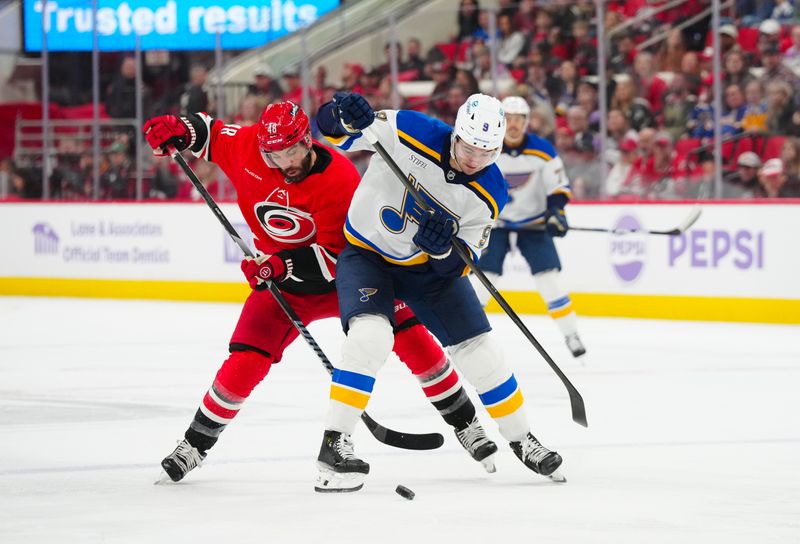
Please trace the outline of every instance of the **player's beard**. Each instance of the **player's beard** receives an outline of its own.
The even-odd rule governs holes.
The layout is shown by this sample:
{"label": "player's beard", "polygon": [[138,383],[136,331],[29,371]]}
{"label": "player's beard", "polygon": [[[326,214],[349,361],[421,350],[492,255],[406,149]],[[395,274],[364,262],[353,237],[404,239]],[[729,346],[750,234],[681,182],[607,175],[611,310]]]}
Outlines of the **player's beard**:
{"label": "player's beard", "polygon": [[310,151],[303,160],[300,165],[289,170],[280,169],[285,176],[284,183],[296,183],[301,181],[306,178],[313,165],[313,151]]}

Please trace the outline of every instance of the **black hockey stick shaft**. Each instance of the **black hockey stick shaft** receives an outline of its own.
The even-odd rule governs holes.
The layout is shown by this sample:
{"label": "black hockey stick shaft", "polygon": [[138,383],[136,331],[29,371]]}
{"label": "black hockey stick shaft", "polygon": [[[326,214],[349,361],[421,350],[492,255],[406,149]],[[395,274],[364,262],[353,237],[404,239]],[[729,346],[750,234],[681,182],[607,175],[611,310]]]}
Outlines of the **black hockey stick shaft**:
{"label": "black hockey stick shaft", "polygon": [[[385,444],[403,449],[422,450],[436,449],[443,444],[443,436],[438,433],[415,434],[398,432],[387,428],[379,424],[364,411],[361,418],[367,427],[376,439]],[[174,149],[168,149],[171,156],[179,165],[216,216],[220,223],[246,256],[253,258],[254,254],[224,214],[221,209],[180,153]],[[331,362],[276,285],[270,281],[266,281],[267,288],[297,330],[316,354],[329,374],[333,374],[334,368]]]}
{"label": "black hockey stick shaft", "polygon": [[681,235],[694,225],[699,218],[702,210],[698,205],[690,210],[688,215],[680,225],[670,230],[625,229],[618,229],[594,227],[576,227],[570,226],[569,230],[588,232],[594,232],[609,233],[618,235],[640,233],[651,235],[659,235],[674,236]]}
{"label": "black hockey stick shaft", "polygon": [[[452,247],[474,274],[478,277],[480,281],[524,335],[528,339],[559,378],[567,390],[569,395],[573,421],[585,427],[588,426],[583,398],[575,387],[502,296],[473,260],[470,251],[462,241],[455,237],[452,240]],[[402,183],[418,204],[426,212],[431,212],[432,208],[381,144],[375,133],[369,127],[364,130],[365,135],[377,152],[389,166],[392,171]]]}

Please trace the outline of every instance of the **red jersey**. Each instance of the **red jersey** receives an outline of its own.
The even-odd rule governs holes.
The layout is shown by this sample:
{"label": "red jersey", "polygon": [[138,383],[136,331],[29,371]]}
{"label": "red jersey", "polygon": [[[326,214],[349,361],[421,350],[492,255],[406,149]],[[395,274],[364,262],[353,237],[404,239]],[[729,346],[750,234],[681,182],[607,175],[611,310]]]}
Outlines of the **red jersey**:
{"label": "red jersey", "polygon": [[334,286],[336,256],[345,246],[343,227],[351,199],[360,179],[358,172],[347,158],[315,141],[313,147],[316,154],[316,161],[307,177],[300,182],[286,183],[280,170],[268,167],[261,156],[257,139],[258,125],[245,127],[227,125],[204,114],[198,114],[208,129],[206,138],[201,133],[192,149],[196,156],[216,163],[230,179],[237,191],[237,202],[246,221],[254,235],[256,248],[264,254],[280,254],[283,259],[292,259],[291,274],[279,285],[282,290],[297,293],[322,293],[332,291]]}

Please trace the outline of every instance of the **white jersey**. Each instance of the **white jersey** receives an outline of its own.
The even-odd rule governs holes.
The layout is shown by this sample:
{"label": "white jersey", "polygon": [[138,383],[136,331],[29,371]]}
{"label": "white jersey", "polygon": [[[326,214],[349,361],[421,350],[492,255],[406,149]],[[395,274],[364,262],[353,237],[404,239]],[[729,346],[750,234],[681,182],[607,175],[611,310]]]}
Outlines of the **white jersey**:
{"label": "white jersey", "polygon": [[497,163],[509,186],[509,200],[499,217],[498,226],[511,229],[522,228],[544,223],[544,216],[548,206],[548,196],[563,195],[568,199],[572,197],[570,187],[563,163],[550,142],[534,134],[527,134],[521,145],[515,148],[504,147]]}
{"label": "white jersey", "polygon": [[[456,236],[467,244],[476,260],[488,241],[492,225],[508,199],[506,184],[498,168],[493,164],[471,177],[451,168],[449,164],[451,127],[433,118],[417,112],[405,110],[387,110],[378,112],[372,126],[384,148],[421,192],[431,206],[455,219],[460,227]],[[389,263],[405,266],[419,265],[427,262],[428,256],[413,243],[421,211],[403,185],[380,156],[374,154],[350,205],[344,230],[347,240],[353,245],[378,253]],[[329,141],[344,151],[373,150],[362,134],[354,136],[326,137]]]}

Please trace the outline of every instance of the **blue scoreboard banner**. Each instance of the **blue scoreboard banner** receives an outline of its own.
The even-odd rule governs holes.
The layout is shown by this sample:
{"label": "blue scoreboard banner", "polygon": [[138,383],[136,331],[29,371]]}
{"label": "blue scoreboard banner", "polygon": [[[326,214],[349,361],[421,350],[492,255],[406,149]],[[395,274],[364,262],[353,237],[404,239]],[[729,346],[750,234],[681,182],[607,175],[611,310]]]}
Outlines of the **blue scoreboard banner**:
{"label": "blue scoreboard banner", "polygon": [[[122,51],[135,49],[138,34],[142,49],[191,50],[214,49],[218,32],[224,49],[242,49],[260,46],[309,25],[322,15],[338,7],[340,0],[250,0],[194,0],[190,2],[171,0],[130,0],[122,2],[98,0],[96,18],[99,49],[103,51]],[[25,49],[30,52],[42,51],[43,25],[47,35],[47,46],[49,51],[89,51],[93,49],[93,0],[24,0],[24,35]]]}

